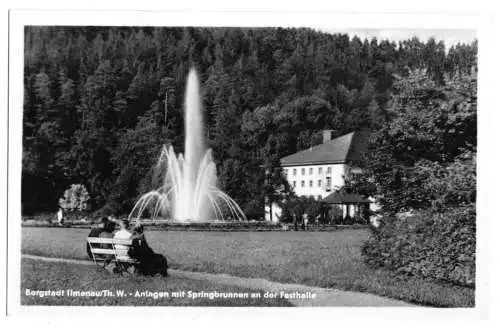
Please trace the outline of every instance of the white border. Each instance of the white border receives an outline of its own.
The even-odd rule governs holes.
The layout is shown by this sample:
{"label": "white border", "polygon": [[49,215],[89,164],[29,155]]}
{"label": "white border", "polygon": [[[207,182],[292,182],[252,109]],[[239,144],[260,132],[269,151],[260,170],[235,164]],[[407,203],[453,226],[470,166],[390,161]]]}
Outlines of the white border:
{"label": "white border", "polygon": [[[92,319],[101,321],[103,317],[111,315],[108,307],[88,307],[84,308],[66,307],[19,307],[20,273],[20,194],[22,144],[23,42],[23,25],[106,25],[183,26],[281,26],[331,28],[477,28],[480,47],[479,74],[480,142],[492,136],[481,128],[495,122],[484,120],[484,112],[490,113],[487,108],[488,84],[492,77],[488,65],[493,59],[488,43],[491,25],[491,17],[487,15],[462,13],[452,14],[384,14],[312,12],[252,12],[248,13],[192,11],[162,12],[148,11],[12,11],[10,17],[10,87],[9,174],[9,232],[9,314],[16,317],[21,315],[30,318],[30,322],[39,324],[56,320],[73,325],[77,319]],[[401,321],[420,325],[430,319],[436,322],[457,324],[461,322],[487,318],[488,281],[484,279],[490,257],[486,254],[487,238],[482,212],[492,213],[488,204],[494,204],[494,198],[483,193],[480,187],[485,176],[479,171],[478,224],[478,273],[477,306],[473,309],[383,308],[359,308],[247,309],[214,308],[210,309],[182,308],[112,308],[112,318],[127,318],[128,325],[139,323],[131,321],[130,314],[139,314],[144,318],[164,320],[165,316],[189,319],[209,318],[234,325],[243,325],[256,317],[265,320],[278,317],[304,325],[315,324],[310,320],[347,320],[372,325],[375,320],[385,318],[394,324]],[[480,152],[479,158],[492,160],[487,154]],[[131,320],[141,320],[136,316]],[[172,325],[171,320],[164,324]]]}
{"label": "white border", "polygon": [[409,13],[387,14],[361,13],[303,12],[283,11],[279,12],[265,11],[260,12],[206,11],[163,11],[97,10],[12,10],[11,15],[11,22],[23,25],[58,25],[75,26],[79,25],[110,26],[194,26],[198,27],[213,26],[258,27],[280,26],[285,27],[340,28],[417,28],[426,29],[435,28],[450,29],[476,29],[485,17],[479,14],[471,13],[452,13],[444,15],[439,13]]}

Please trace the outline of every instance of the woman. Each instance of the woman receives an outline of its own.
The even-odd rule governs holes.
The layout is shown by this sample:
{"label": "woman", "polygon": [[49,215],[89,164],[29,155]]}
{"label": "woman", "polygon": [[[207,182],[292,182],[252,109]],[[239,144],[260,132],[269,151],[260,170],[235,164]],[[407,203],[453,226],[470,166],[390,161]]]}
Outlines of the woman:
{"label": "woman", "polygon": [[[130,225],[128,220],[122,219],[123,220],[118,220],[118,222],[120,229],[116,232],[114,234],[113,238],[116,239],[126,240],[131,239],[132,235],[133,234],[129,231]],[[122,254],[126,254],[129,249],[129,246],[125,245],[115,244],[114,248]],[[120,262],[120,260],[127,260],[127,256],[125,255],[116,255],[116,260]],[[125,264],[124,267],[128,267]]]}
{"label": "woman", "polygon": [[128,252],[129,256],[139,261],[135,268],[141,273],[145,275],[154,275],[158,273],[164,276],[168,276],[168,264],[166,259],[163,255],[155,253],[148,244],[144,235],[144,229],[142,225],[138,224],[134,229],[132,237],[132,244]]}
{"label": "woman", "polygon": [[120,229],[115,233],[113,238],[118,239],[129,239],[132,237],[132,233],[129,231],[130,225],[129,221],[124,219],[120,220],[118,220],[119,227]]}
{"label": "woman", "polygon": [[[116,232],[114,234],[113,238],[115,239],[119,239],[126,240],[131,239],[132,235],[133,234],[129,231],[130,225],[128,220],[122,219],[123,220],[118,220],[118,224],[120,229]],[[125,245],[115,245],[115,249],[123,249],[127,250],[129,247]]]}

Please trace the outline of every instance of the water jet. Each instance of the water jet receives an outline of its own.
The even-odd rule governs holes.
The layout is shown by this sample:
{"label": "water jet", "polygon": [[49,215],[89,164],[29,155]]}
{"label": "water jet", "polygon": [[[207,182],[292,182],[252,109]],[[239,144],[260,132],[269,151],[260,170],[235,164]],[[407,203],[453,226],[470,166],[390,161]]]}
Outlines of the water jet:
{"label": "water jet", "polygon": [[176,155],[172,146],[163,146],[156,168],[163,171],[161,173],[162,183],[160,187],[150,191],[141,196],[130,213],[129,218],[140,220],[146,209],[152,218],[167,217],[177,222],[194,222],[225,221],[228,217],[232,220],[246,220],[245,214],[232,198],[217,187],[217,179],[216,166],[213,160],[211,149],[206,149],[204,144],[203,119],[201,108],[198,76],[192,68],[189,73],[185,95],[184,112],[185,138],[184,153]]}

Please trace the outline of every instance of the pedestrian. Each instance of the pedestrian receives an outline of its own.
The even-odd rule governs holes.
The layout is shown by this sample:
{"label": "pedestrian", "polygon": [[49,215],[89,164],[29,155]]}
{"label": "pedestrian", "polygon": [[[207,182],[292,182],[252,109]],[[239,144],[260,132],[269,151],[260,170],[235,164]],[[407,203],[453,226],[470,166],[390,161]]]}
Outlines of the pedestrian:
{"label": "pedestrian", "polygon": [[303,218],[303,220],[304,230],[308,230],[308,217],[307,213],[304,213]]}
{"label": "pedestrian", "polygon": [[62,208],[59,208],[59,209],[56,216],[57,216],[57,220],[60,227],[61,226],[64,224],[64,214]]}

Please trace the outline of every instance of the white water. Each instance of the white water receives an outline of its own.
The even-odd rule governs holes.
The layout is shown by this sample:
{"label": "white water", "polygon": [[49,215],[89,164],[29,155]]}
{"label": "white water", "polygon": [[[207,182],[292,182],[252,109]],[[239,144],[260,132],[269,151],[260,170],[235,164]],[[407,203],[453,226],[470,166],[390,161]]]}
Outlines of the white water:
{"label": "white water", "polygon": [[211,150],[205,148],[203,140],[203,120],[200,102],[199,82],[195,71],[191,69],[188,78],[185,97],[185,145],[184,154],[176,155],[172,147],[163,146],[157,166],[158,170],[166,167],[162,175],[163,182],[161,187],[142,195],[135,205],[129,216],[130,219],[134,218],[141,219],[146,209],[152,218],[164,217],[183,222],[202,222],[214,220],[246,220],[245,216],[242,210],[232,198],[217,188],[216,166],[212,159]]}

